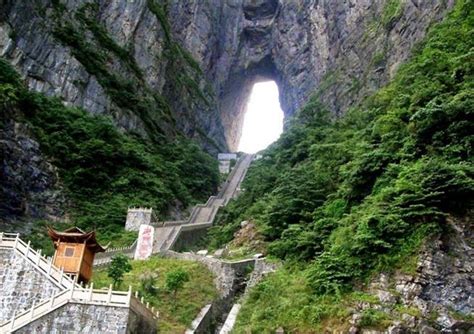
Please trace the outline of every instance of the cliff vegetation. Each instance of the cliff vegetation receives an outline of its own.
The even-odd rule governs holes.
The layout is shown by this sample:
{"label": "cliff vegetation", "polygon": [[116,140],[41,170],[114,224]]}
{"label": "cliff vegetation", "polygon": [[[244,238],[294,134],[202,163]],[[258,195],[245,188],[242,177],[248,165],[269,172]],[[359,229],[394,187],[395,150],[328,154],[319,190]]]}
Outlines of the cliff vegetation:
{"label": "cliff vegetation", "polygon": [[[452,13],[442,22],[431,29],[424,43],[418,47],[410,61],[401,67],[393,81],[339,119],[331,118],[325,107],[315,98],[302,108],[279,140],[263,153],[263,157],[252,166],[244,183],[245,192],[220,215],[221,225],[212,229],[210,242],[216,248],[230,241],[242,220],[252,220],[264,235],[269,255],[286,261],[286,269],[270,277],[254,289],[244,303],[237,325],[236,333],[261,332],[283,326],[290,331],[311,332],[316,329],[337,329],[348,315],[349,302],[365,297],[354,292],[377,272],[412,271],[417,260],[417,252],[424,243],[437,234],[450,234],[449,218],[469,215],[474,194],[474,170],[472,162],[474,93],[473,78],[473,1],[458,1]],[[361,326],[384,328],[388,314],[368,310]],[[396,3],[386,18],[396,15]]]}
{"label": "cliff vegetation", "polygon": [[[121,131],[105,116],[93,115],[81,109],[64,106],[59,99],[46,97],[42,94],[29,91],[13,68],[4,60],[0,58],[0,104],[1,112],[20,123],[26,123],[45,154],[57,169],[67,194],[68,203],[67,207],[68,217],[66,224],[73,224],[85,229],[96,228],[103,242],[111,241],[115,244],[130,244],[135,236],[124,233],[123,229],[127,206],[146,206],[153,207],[160,217],[164,219],[172,207],[184,208],[198,201],[202,201],[218,187],[219,177],[216,161],[190,140],[178,135],[170,139],[162,138],[158,141]],[[39,221],[31,236],[34,246],[48,246],[41,241],[45,234],[43,224]]]}

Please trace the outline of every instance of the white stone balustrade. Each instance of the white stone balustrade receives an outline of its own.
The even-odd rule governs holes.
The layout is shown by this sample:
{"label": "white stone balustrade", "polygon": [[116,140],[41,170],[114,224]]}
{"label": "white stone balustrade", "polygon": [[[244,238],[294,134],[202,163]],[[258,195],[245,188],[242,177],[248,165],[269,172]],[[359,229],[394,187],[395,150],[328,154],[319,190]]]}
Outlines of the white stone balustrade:
{"label": "white stone balustrade", "polygon": [[0,232],[0,248],[8,248],[13,249],[31,264],[42,274],[55,285],[62,289],[69,289],[74,285],[78,286],[73,280],[72,278],[64,274],[62,268],[61,269],[53,265],[51,257],[47,258],[41,255],[41,251],[36,251],[30,247],[30,242],[26,243],[20,239],[19,234]]}
{"label": "white stone balustrade", "polygon": [[60,269],[52,265],[52,258],[44,258],[39,251],[33,250],[30,245],[19,238],[19,234],[5,233],[0,232],[0,248],[7,249],[12,249],[17,252],[33,266],[33,268],[40,272],[59,287],[62,289],[50,298],[40,301],[34,301],[31,307],[17,314],[14,313],[10,319],[0,324],[0,333],[10,333],[38,319],[68,303],[85,304],[116,307],[123,307],[132,308],[139,311],[140,314],[148,314],[148,316],[156,320],[159,314],[154,309],[150,309],[143,301],[143,297],[139,300],[137,291],[133,297],[131,286],[128,291],[113,291],[111,284],[108,289],[94,289],[92,284],[85,288],[69,277]]}

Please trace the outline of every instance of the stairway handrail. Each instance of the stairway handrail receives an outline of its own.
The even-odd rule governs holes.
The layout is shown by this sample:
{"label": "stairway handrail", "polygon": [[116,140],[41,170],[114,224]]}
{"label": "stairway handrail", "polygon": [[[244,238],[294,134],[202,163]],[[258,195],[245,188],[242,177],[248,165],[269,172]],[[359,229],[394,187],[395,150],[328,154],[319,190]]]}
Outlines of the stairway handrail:
{"label": "stairway handrail", "polygon": [[54,265],[50,257],[46,258],[41,254],[41,249],[39,252],[30,247],[30,240],[27,244],[21,239],[19,233],[8,233],[0,232],[0,248],[3,247],[14,249],[19,254],[41,273],[45,276],[58,287],[62,289],[68,289],[74,285],[80,286],[64,273],[63,268],[59,268]]}
{"label": "stairway handrail", "polygon": [[137,291],[133,297],[131,285],[127,291],[113,291],[111,284],[107,290],[101,289],[94,289],[93,284],[85,288],[73,286],[69,289],[61,291],[49,298],[42,301],[38,304],[33,303],[32,307],[18,314],[13,314],[11,319],[0,324],[0,332],[12,332],[52,312],[60,307],[69,303],[89,304],[116,307],[130,307],[132,299],[134,299],[134,307],[139,305],[142,309],[146,309],[151,314],[154,319],[158,318],[158,312],[155,313],[154,308],[150,309],[148,303],[145,305],[143,297],[139,300]]}

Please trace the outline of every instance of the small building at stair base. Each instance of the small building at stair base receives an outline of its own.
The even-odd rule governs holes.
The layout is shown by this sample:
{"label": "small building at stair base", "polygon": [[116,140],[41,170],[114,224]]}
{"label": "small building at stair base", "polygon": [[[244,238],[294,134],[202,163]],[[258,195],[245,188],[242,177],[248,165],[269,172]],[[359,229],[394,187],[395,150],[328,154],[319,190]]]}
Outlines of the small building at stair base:
{"label": "small building at stair base", "polygon": [[96,253],[102,252],[106,249],[97,242],[95,232],[93,231],[85,232],[76,227],[74,227],[61,232],[48,228],[48,233],[54,244],[55,252],[53,260],[53,264],[59,268],[63,268],[64,273],[77,277],[78,281],[86,283],[92,278],[93,262]]}
{"label": "small building at stair base", "polygon": [[237,160],[237,154],[233,153],[219,153],[218,156],[219,166],[219,170],[221,174],[228,174]]}
{"label": "small building at stair base", "polygon": [[[0,333],[105,333],[128,334],[148,334],[157,333],[158,315],[154,310],[149,308],[130,288],[126,291],[115,291],[111,289],[94,289],[92,282],[88,287],[81,287],[52,262],[52,258],[46,258],[40,252],[33,249],[16,234],[0,232]],[[92,248],[94,238],[90,236],[85,244]],[[69,229],[68,233],[76,233]]]}

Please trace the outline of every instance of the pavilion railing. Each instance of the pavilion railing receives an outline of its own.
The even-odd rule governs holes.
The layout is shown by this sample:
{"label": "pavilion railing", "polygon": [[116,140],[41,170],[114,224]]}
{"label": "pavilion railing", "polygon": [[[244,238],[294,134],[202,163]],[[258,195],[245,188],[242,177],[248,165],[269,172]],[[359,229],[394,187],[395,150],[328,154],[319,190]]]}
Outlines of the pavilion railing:
{"label": "pavilion railing", "polygon": [[8,248],[13,249],[21,256],[25,259],[42,274],[50,280],[50,281],[61,289],[69,289],[73,286],[80,287],[73,280],[73,279],[64,273],[63,268],[59,268],[53,265],[51,256],[47,258],[41,254],[41,250],[37,251],[30,247],[30,242],[26,243],[20,238],[18,233],[6,233],[0,232],[0,248]]}
{"label": "pavilion railing", "polygon": [[144,298],[138,299],[138,291],[133,296],[131,286],[128,291],[113,291],[111,284],[108,289],[94,289],[92,284],[88,287],[83,288],[73,284],[70,289],[61,291],[50,298],[33,305],[28,309],[18,314],[13,314],[10,320],[0,324],[0,333],[10,333],[15,331],[24,326],[69,303],[73,303],[97,305],[116,307],[134,308],[139,312],[155,320],[158,319],[159,313],[155,311],[154,307],[149,308],[149,303],[144,303]]}

